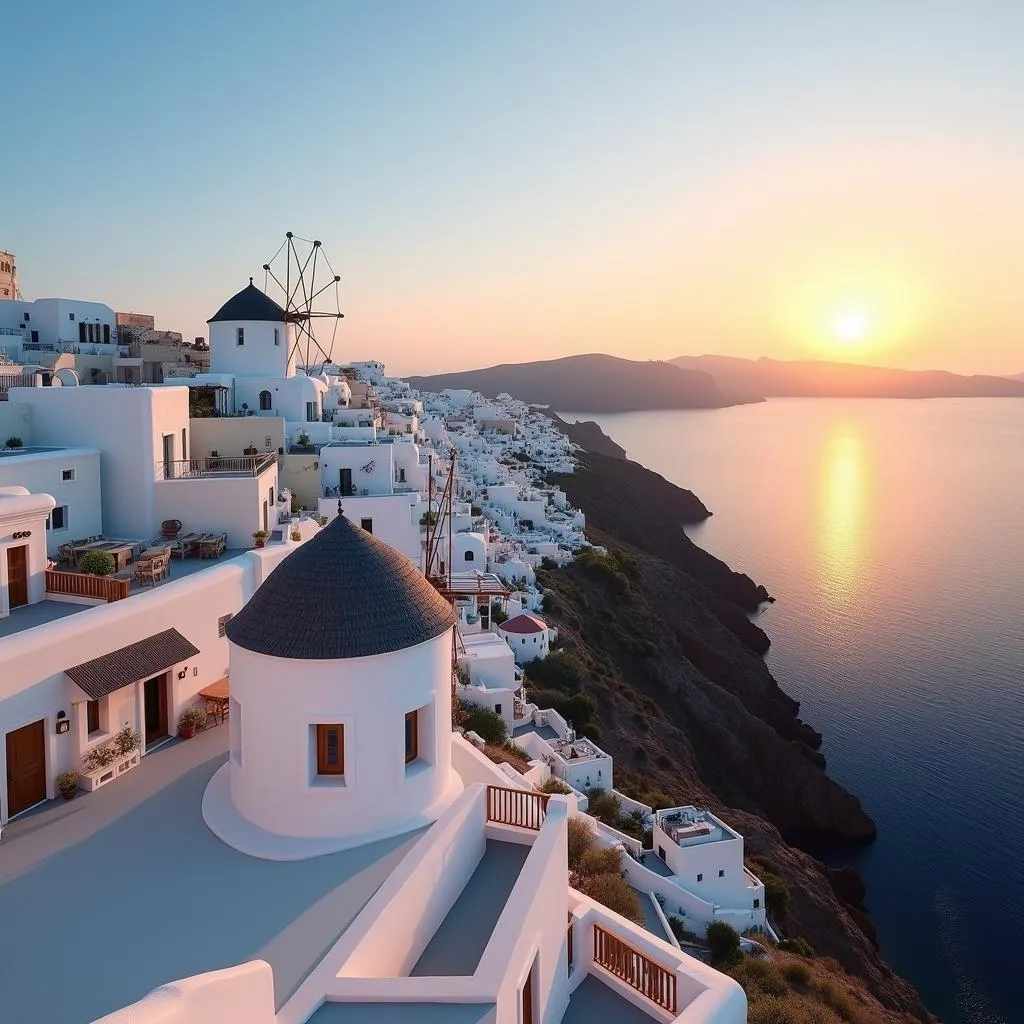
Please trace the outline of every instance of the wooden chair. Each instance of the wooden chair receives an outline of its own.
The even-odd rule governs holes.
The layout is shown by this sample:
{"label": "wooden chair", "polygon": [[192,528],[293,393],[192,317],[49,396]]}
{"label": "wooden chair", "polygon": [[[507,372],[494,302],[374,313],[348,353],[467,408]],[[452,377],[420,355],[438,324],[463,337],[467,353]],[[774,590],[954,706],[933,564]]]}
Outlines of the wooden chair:
{"label": "wooden chair", "polygon": [[169,567],[171,554],[169,550],[153,559],[153,569],[156,581],[162,579],[169,575]]}
{"label": "wooden chair", "polygon": [[171,539],[176,538],[182,527],[181,521],[174,519],[164,520],[161,525],[162,535],[164,539]]}
{"label": "wooden chair", "polygon": [[135,580],[142,586],[148,584],[154,587],[157,581],[155,565],[155,559],[139,560],[134,564],[133,571]]}

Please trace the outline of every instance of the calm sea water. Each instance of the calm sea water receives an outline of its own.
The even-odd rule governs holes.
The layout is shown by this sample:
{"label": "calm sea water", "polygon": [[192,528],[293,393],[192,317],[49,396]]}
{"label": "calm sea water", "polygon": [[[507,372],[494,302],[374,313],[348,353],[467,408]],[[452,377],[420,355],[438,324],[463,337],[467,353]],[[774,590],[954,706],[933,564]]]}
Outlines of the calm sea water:
{"label": "calm sea water", "polygon": [[569,418],[595,419],[637,461],[698,494],[715,515],[689,533],[695,541],[765,584],[778,601],[757,617],[773,641],[767,662],[784,689],[801,701],[803,717],[824,733],[829,771],[859,796],[880,827],[878,841],[853,858],[868,885],[868,902],[888,962],[917,985],[930,1009],[952,1024],[1018,1024],[1024,1017],[1019,991],[1024,955],[1024,400],[829,400],[792,399],[724,410],[618,414],[566,413]]}

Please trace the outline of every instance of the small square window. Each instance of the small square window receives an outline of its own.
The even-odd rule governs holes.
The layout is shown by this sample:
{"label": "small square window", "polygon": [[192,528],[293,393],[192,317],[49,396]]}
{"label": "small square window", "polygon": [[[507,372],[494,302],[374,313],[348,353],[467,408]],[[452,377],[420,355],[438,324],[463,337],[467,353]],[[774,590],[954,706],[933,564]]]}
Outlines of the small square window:
{"label": "small square window", "polygon": [[340,724],[317,724],[316,728],[317,748],[317,775],[337,776],[344,775],[344,727]]}
{"label": "small square window", "polygon": [[419,739],[418,735],[419,721],[418,712],[414,710],[405,714],[405,764],[409,764],[418,758],[419,750]]}
{"label": "small square window", "polygon": [[226,626],[233,616],[234,615],[230,613],[225,615],[218,617],[217,624],[218,622],[218,637],[226,637]]}
{"label": "small square window", "polygon": [[61,472],[61,478],[62,482],[70,482],[76,480],[76,472],[74,468],[69,469],[63,469]]}
{"label": "small square window", "polygon": [[725,876],[725,870],[721,868],[718,872],[718,877],[722,878],[723,877]]}
{"label": "small square window", "polygon": [[27,311],[23,313],[23,318],[25,322],[31,321],[30,320],[30,315]]}
{"label": "small square window", "polygon": [[67,528],[68,524],[67,506],[57,506],[51,512],[47,520],[47,528],[53,530],[62,530]]}
{"label": "small square window", "polygon": [[367,532],[371,534],[373,533],[373,522],[372,518],[362,518],[360,522],[362,529]]}
{"label": "small square window", "polygon": [[756,897],[753,901],[753,908],[757,910],[760,906],[760,899]]}
{"label": "small square window", "polygon": [[72,311],[70,314],[69,312],[69,318],[70,322],[75,320],[75,315]]}
{"label": "small square window", "polygon": [[698,873],[696,877],[697,882],[701,882],[703,879],[703,875],[702,873]]}

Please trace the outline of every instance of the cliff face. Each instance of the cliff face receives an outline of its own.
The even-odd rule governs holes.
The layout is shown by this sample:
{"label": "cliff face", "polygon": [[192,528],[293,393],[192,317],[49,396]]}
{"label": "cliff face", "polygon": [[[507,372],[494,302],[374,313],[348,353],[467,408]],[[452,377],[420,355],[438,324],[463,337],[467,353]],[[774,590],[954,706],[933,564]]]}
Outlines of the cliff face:
{"label": "cliff face", "polygon": [[911,986],[889,970],[875,948],[873,930],[861,903],[863,895],[856,872],[833,874],[802,849],[873,839],[876,827],[855,797],[827,775],[817,747],[821,738],[798,717],[799,705],[781,690],[759,655],[758,633],[740,608],[755,603],[764,591],[685,539],[679,524],[706,511],[695,497],[631,462],[585,453],[577,474],[558,480],[587,515],[591,540],[610,549],[612,557],[584,556],[562,570],[540,570],[538,579],[554,595],[550,618],[580,669],[578,678],[529,684],[578,710],[576,721],[615,757],[617,786],[638,796],[660,789],[678,803],[696,803],[718,812],[746,836],[748,854],[759,854],[789,886],[789,906],[773,915],[786,936],[800,936],[863,980],[887,1008],[923,1020],[932,1020]]}

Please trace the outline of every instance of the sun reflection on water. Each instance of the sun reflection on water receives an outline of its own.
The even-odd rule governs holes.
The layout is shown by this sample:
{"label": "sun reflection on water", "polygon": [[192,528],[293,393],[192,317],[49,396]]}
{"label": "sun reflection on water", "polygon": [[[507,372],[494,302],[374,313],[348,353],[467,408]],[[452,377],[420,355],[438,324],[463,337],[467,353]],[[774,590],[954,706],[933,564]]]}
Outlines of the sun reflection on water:
{"label": "sun reflection on water", "polygon": [[825,438],[820,475],[817,530],[819,553],[820,587],[833,599],[848,599],[859,586],[870,540],[867,522],[870,484],[864,443],[855,426],[847,422],[835,423]]}

